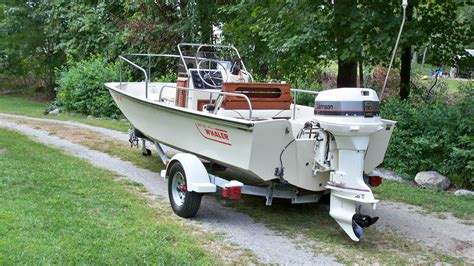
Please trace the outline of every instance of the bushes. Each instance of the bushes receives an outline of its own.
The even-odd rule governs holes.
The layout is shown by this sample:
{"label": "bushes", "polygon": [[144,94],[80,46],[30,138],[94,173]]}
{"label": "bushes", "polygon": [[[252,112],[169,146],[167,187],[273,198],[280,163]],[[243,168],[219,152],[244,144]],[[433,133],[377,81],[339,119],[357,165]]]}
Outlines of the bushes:
{"label": "bushes", "polygon": [[121,114],[114,102],[108,91],[104,86],[104,82],[119,81],[119,63],[114,64],[108,63],[103,57],[93,57],[79,62],[60,72],[58,81],[57,96],[57,104],[67,111],[80,113],[88,115],[118,118]]}
{"label": "bushes", "polygon": [[[421,101],[419,97],[415,97],[407,101],[392,99],[382,105],[382,116],[399,122],[392,139],[383,165],[413,178],[417,172],[427,170],[435,170],[450,177],[455,184],[469,188],[474,187],[474,161],[473,116],[474,97],[472,88],[462,88],[456,102],[450,104],[443,100],[428,102]],[[472,83],[467,85],[472,86]]]}
{"label": "bushes", "polygon": [[[380,66],[375,66],[371,72],[368,76],[367,86],[375,90],[376,90],[379,94],[383,86],[388,69],[384,67]],[[389,75],[388,82],[384,92],[383,99],[387,99],[388,98],[397,96],[399,93],[400,75],[396,70],[392,70]]]}

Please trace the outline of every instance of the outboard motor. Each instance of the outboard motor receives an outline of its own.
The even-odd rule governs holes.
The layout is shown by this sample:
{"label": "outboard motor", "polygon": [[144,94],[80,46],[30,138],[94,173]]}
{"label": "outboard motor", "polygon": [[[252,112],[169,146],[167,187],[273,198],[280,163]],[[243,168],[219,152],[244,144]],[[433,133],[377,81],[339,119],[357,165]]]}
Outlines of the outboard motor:
{"label": "outboard motor", "polygon": [[364,228],[369,226],[376,222],[378,218],[361,214],[360,209],[356,213],[356,204],[372,204],[374,209],[378,201],[374,197],[370,188],[364,181],[364,168],[368,169],[365,161],[369,148],[369,142],[372,147],[370,152],[375,152],[381,162],[385,153],[393,128],[390,130],[389,134],[385,134],[385,124],[380,117],[378,96],[374,90],[361,88],[340,88],[320,92],[316,98],[315,105],[313,123],[319,125],[320,129],[315,147],[315,153],[313,173],[330,171],[330,179],[325,188],[331,189],[330,214],[354,241],[358,241],[363,238]]}

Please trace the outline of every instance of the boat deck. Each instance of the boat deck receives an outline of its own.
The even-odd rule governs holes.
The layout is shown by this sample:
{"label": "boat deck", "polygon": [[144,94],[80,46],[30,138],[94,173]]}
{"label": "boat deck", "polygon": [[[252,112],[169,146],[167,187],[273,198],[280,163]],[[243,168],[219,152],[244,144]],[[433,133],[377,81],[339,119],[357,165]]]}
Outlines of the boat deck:
{"label": "boat deck", "polygon": [[[206,98],[198,101],[201,103],[193,108],[179,106],[176,102],[177,98],[177,91],[182,89],[177,87],[177,83],[167,82],[148,82],[148,85],[144,82],[123,82],[121,83],[108,83],[110,88],[141,100],[177,108],[183,108],[208,114],[242,120],[262,121],[276,119],[291,119],[305,121],[312,118],[314,110],[312,107],[303,106],[288,102],[288,106],[280,109],[274,107],[270,109],[255,108],[255,102],[250,99],[250,106],[244,101],[235,101],[236,96],[231,96],[235,99],[231,103],[237,106],[223,103],[221,107],[214,111],[203,109],[204,105],[208,103],[213,103],[217,100],[220,90],[212,89],[204,89],[199,91],[201,97]],[[292,109],[296,106],[295,110]]]}

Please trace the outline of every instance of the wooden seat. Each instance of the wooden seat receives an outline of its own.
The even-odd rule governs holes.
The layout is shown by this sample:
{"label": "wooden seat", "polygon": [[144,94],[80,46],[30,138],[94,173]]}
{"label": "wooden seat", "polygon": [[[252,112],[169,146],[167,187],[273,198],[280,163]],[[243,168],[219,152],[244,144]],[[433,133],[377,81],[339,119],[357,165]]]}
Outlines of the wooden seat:
{"label": "wooden seat", "polygon": [[[224,83],[222,87],[223,92],[239,93],[247,96],[251,102],[253,110],[264,109],[274,110],[272,109],[286,110],[290,109],[292,99],[289,84],[271,83]],[[235,96],[226,96],[222,105],[223,109],[249,109],[248,103],[244,98]]]}

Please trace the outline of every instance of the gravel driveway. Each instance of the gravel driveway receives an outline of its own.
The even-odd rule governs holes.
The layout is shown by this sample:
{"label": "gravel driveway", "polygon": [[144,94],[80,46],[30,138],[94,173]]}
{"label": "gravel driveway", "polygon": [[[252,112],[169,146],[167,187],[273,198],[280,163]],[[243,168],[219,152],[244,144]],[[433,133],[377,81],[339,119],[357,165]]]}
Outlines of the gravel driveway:
{"label": "gravel driveway", "polygon": [[[254,222],[251,217],[222,206],[211,197],[204,197],[198,216],[192,223],[212,232],[221,232],[225,234],[225,240],[233,242],[254,252],[262,262],[276,264],[295,265],[337,264],[334,258],[323,255],[314,256],[312,249],[301,247],[291,239],[267,228],[264,224]],[[161,178],[157,178],[157,173],[137,167],[131,163],[111,156],[105,153],[94,151],[85,147],[51,135],[46,132],[10,122],[0,121],[0,126],[18,131],[29,136],[35,140],[64,150],[78,157],[85,159],[96,166],[108,169],[129,180],[143,184],[153,194],[168,199],[166,182]]]}
{"label": "gravel driveway", "polygon": [[[224,232],[227,240],[234,242],[255,252],[263,262],[283,264],[335,264],[335,258],[321,255],[315,256],[311,250],[302,248],[300,244],[267,228],[262,223],[256,223],[248,216],[223,206],[211,197],[204,197],[199,214],[193,222],[208,230]],[[441,219],[429,214],[420,214],[421,208],[402,203],[397,203],[384,201],[379,203],[375,212],[367,207],[366,211],[381,218],[374,227],[380,231],[393,233],[418,242],[423,245],[453,255],[464,258],[470,263],[474,263],[474,227],[472,223],[468,224],[448,214],[446,219]],[[128,141],[128,134],[116,131],[69,121],[63,121],[14,115],[0,114],[0,126],[11,128],[22,132],[41,142],[49,144],[71,152],[77,156],[88,160],[93,164],[116,172],[123,177],[143,184],[151,192],[167,199],[166,183],[153,172],[139,168],[130,163],[67,141],[54,136],[49,136],[47,132],[37,130],[10,122],[2,121],[2,118],[13,118],[64,124],[89,129],[113,138],[124,141]]]}

